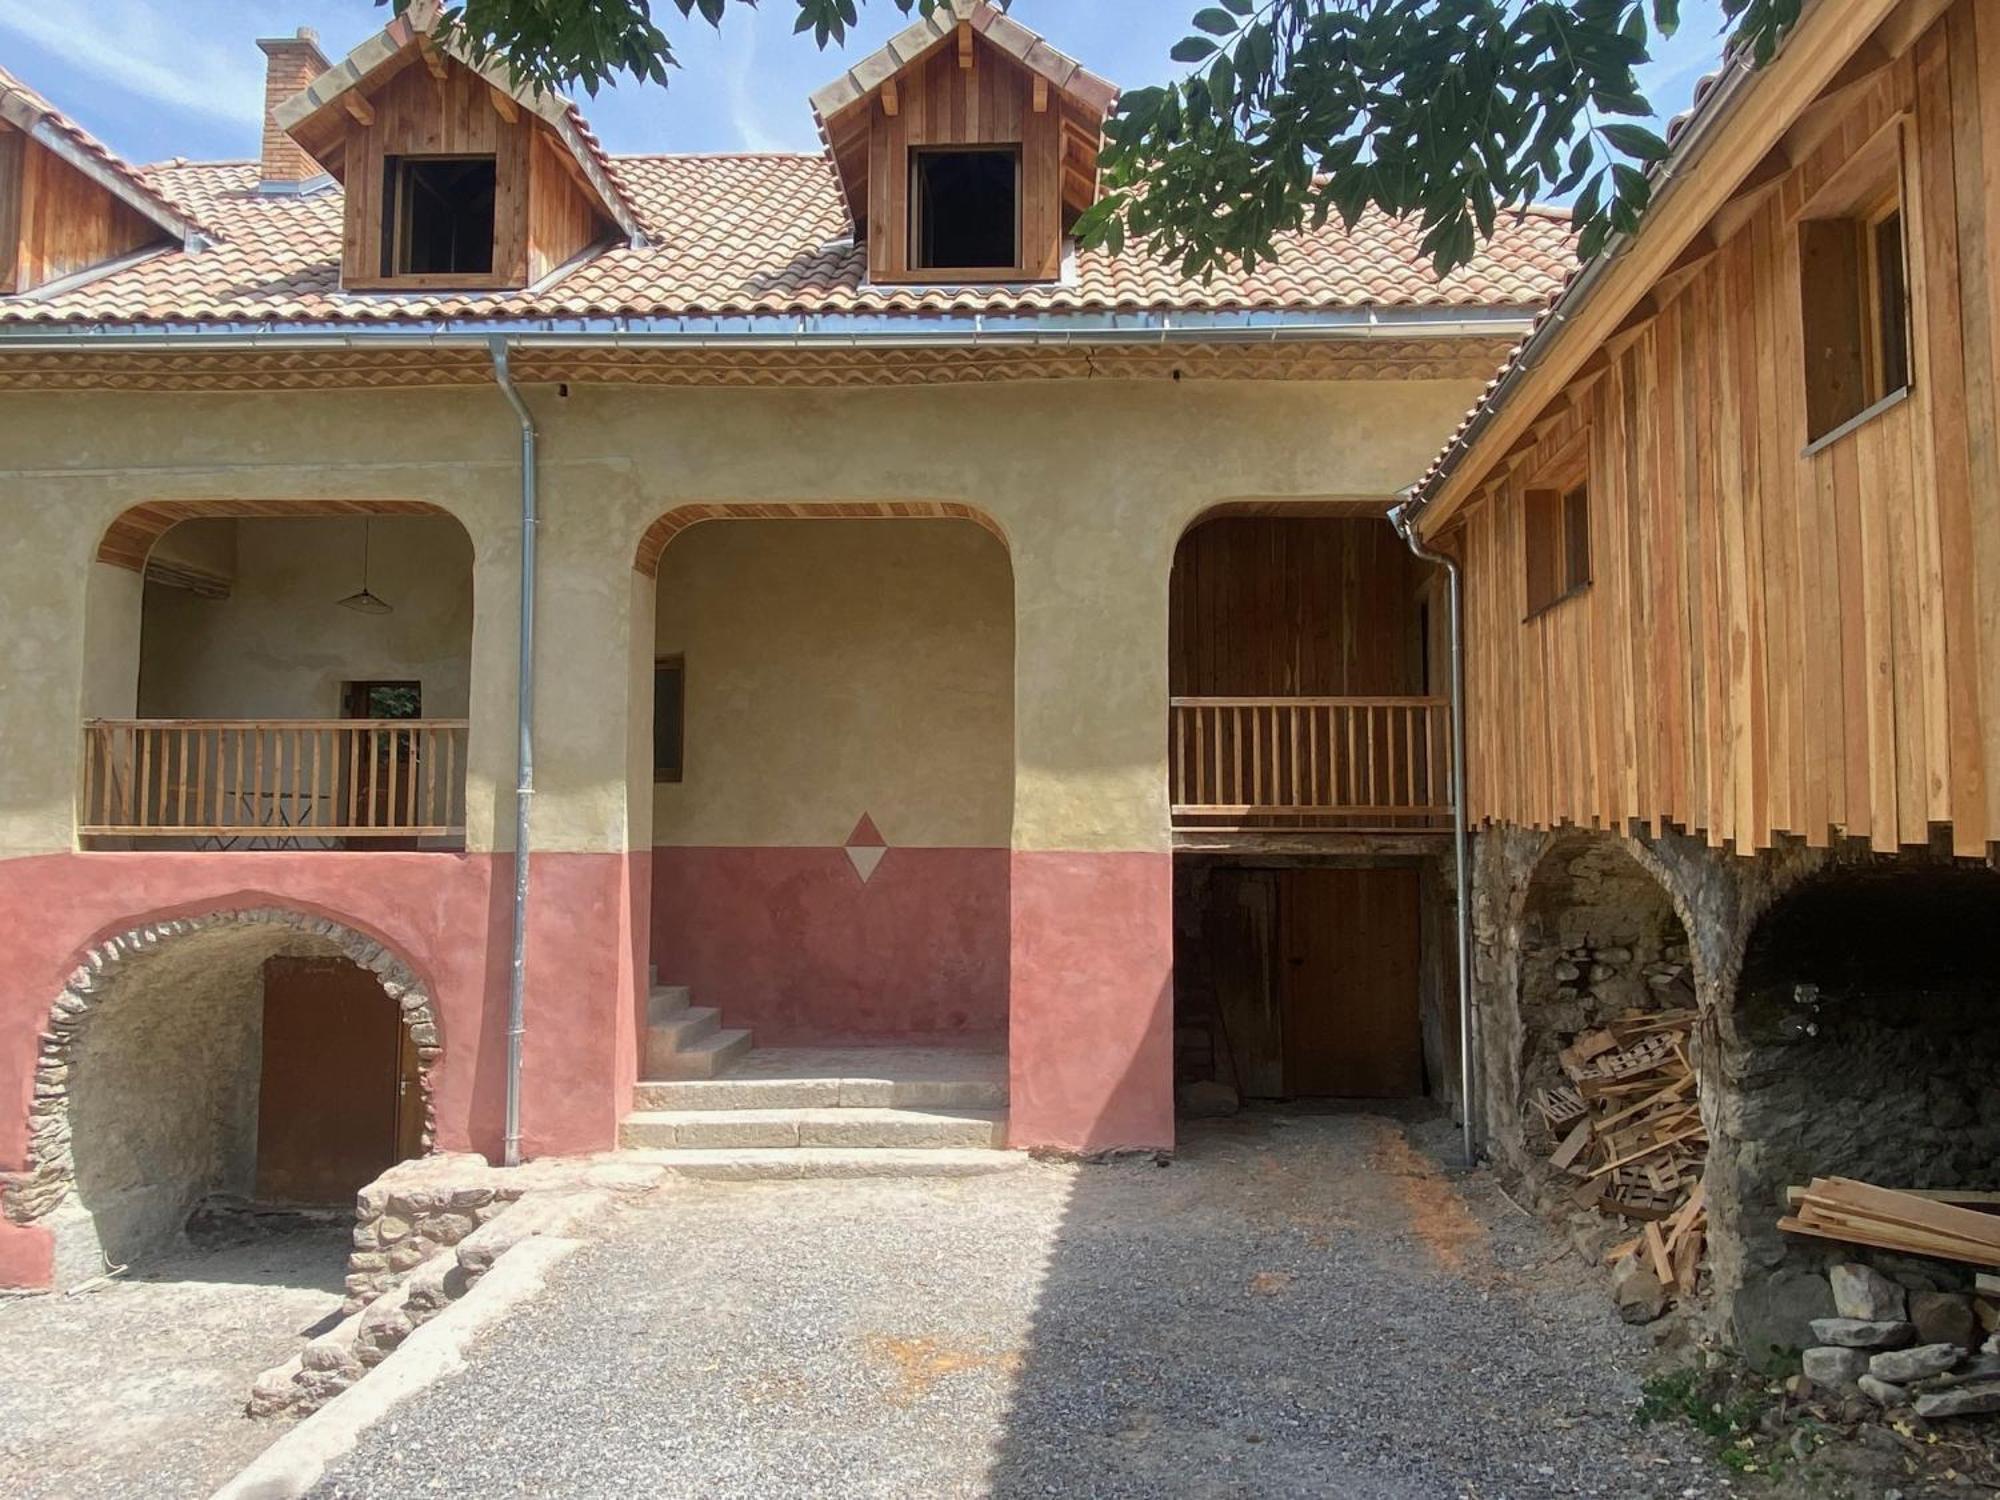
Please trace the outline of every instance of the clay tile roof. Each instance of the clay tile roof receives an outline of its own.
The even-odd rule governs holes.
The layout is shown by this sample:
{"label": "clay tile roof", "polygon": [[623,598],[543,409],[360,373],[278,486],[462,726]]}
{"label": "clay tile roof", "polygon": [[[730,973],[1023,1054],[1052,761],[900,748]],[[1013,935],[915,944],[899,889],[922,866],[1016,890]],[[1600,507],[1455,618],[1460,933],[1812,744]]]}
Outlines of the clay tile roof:
{"label": "clay tile roof", "polygon": [[164,254],[118,269],[61,294],[35,299],[0,299],[0,323],[374,322],[863,313],[1035,314],[1217,311],[1342,312],[1369,308],[1536,309],[1556,293],[1574,259],[1566,214],[1551,209],[1503,219],[1495,237],[1469,265],[1440,280],[1431,272],[1416,226],[1370,213],[1348,233],[1335,220],[1322,230],[1280,237],[1278,261],[1202,283],[1132,245],[1123,252],[1077,251],[1060,282],[1030,285],[876,286],[866,280],[865,249],[854,245],[841,191],[820,154],[635,156],[614,159],[645,235],[644,245],[612,247],[525,291],[466,293],[343,293],[339,285],[343,204],[338,188],[298,196],[259,194],[255,163],[172,164],[142,170],[149,192],[183,203],[215,230],[219,243],[199,254]]}
{"label": "clay tile roof", "polygon": [[0,66],[0,119],[41,142],[183,243],[201,237],[214,237],[196,215],[109,149],[22,80]]}

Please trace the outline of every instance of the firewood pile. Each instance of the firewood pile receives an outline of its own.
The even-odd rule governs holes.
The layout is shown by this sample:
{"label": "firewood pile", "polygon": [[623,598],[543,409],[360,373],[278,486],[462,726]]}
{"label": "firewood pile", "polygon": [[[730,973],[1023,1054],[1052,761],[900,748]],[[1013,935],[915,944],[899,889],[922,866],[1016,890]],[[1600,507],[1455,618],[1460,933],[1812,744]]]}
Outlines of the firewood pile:
{"label": "firewood pile", "polygon": [[1787,1189],[1791,1215],[1779,1220],[1780,1230],[1904,1253],[1945,1259],[2000,1269],[2000,1213],[1981,1210],[2000,1208],[2000,1194],[1979,1191],[1889,1189],[1845,1178],[1814,1178],[1808,1186]]}
{"label": "firewood pile", "polygon": [[1559,1143],[1549,1162],[1553,1169],[1577,1179],[1576,1202],[1641,1225],[1640,1233],[1614,1247],[1605,1259],[1614,1263],[1632,1257],[1656,1279],[1667,1297],[1693,1291],[1705,1246],[1706,1213],[1701,1181],[1708,1143],[1700,1114],[1697,1081],[1687,1047],[1698,1012],[1693,1009],[1629,1012],[1579,1036],[1558,1055],[1567,1083],[1541,1092],[1532,1101]]}

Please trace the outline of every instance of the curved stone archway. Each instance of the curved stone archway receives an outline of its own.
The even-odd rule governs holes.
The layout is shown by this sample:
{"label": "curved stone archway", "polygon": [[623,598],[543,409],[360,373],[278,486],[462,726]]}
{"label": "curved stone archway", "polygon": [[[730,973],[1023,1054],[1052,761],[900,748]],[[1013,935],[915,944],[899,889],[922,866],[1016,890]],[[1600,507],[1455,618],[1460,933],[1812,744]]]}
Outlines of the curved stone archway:
{"label": "curved stone archway", "polygon": [[253,906],[158,918],[92,944],[54,1001],[40,1044],[30,1108],[26,1170],[0,1189],[0,1212],[11,1222],[27,1226],[46,1219],[63,1205],[77,1188],[77,1164],[73,1149],[71,1111],[79,1052],[96,1013],[118,992],[121,980],[147,960],[203,933],[271,931],[280,941],[303,940],[347,958],[374,975],[399,1010],[416,1052],[423,1109],[422,1150],[429,1152],[435,1135],[433,1071],[443,1049],[435,1005],[427,987],[397,955],[375,940],[331,918],[283,907]]}

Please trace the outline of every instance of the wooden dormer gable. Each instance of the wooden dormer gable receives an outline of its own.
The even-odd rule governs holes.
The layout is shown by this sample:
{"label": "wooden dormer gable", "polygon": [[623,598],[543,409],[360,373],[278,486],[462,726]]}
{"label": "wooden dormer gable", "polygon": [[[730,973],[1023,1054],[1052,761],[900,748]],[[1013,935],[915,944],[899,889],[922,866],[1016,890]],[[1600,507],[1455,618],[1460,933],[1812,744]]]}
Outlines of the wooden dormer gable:
{"label": "wooden dormer gable", "polygon": [[0,69],[0,296],[24,294],[153,248],[196,248],[205,242],[200,230],[132,169],[82,131],[33,90]]}
{"label": "wooden dormer gable", "polygon": [[984,0],[947,0],[811,99],[859,239],[867,244],[870,279],[879,282],[1007,282],[1053,280],[1060,275],[1064,235],[1097,197],[1102,125],[1119,92]]}
{"label": "wooden dormer gable", "polygon": [[342,288],[352,290],[475,290],[524,289],[598,245],[644,243],[639,222],[596,141],[572,104],[538,89],[513,87],[500,69],[481,70],[434,38],[408,13],[273,111],[277,123],[345,188]]}

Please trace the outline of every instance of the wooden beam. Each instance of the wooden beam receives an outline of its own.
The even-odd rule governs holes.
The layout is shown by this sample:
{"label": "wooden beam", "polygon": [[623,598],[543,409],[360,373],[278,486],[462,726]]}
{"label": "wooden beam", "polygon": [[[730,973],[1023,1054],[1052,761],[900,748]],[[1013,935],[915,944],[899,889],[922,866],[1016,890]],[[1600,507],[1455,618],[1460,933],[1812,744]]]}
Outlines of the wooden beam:
{"label": "wooden beam", "polygon": [[1695,236],[1661,275],[1653,289],[1653,297],[1663,305],[1677,295],[1693,277],[1719,253],[1720,245],[1711,229],[1704,229]]}
{"label": "wooden beam", "polygon": [[1794,164],[1782,141],[1766,152],[1740,181],[1734,191],[1710,219],[1707,230],[1718,243],[1726,242],[1749,221],[1769,194],[1776,188]]}
{"label": "wooden beam", "polygon": [[1955,0],[1906,0],[1903,4],[1882,23],[1872,39],[1893,57],[1901,57],[1949,11]]}
{"label": "wooden beam", "polygon": [[1033,82],[1033,111],[1038,114],[1046,113],[1048,108],[1050,87],[1047,77],[1037,74]]}
{"label": "wooden beam", "polygon": [[896,78],[891,77],[882,84],[880,96],[885,116],[894,117],[898,115],[900,107],[899,85]]}
{"label": "wooden beam", "polygon": [[1878,40],[1872,38],[1847,61],[1786,134],[1784,146],[1792,161],[1804,161],[1821,142],[1844,120],[1855,92],[1876,79],[1897,60]]}
{"label": "wooden beam", "polygon": [[420,33],[418,37],[418,48],[427,68],[435,81],[443,82],[446,76],[446,67],[444,58],[435,48],[428,34]]}
{"label": "wooden beam", "polygon": [[518,123],[520,117],[519,106],[516,100],[499,89],[489,84],[488,93],[489,101],[496,112],[509,126]]}
{"label": "wooden beam", "polygon": [[961,20],[958,26],[957,35],[958,62],[961,69],[972,69],[974,59],[973,30],[970,22]]}
{"label": "wooden beam", "polygon": [[374,123],[375,113],[371,103],[355,89],[350,89],[341,96],[344,108],[354,121],[364,127],[370,126]]}

